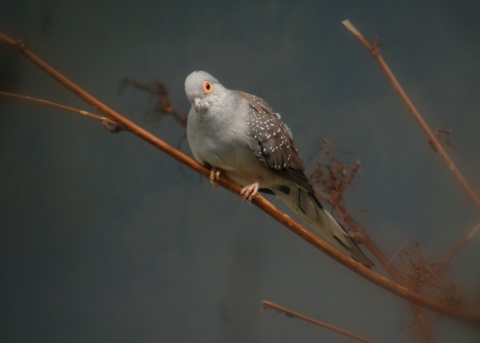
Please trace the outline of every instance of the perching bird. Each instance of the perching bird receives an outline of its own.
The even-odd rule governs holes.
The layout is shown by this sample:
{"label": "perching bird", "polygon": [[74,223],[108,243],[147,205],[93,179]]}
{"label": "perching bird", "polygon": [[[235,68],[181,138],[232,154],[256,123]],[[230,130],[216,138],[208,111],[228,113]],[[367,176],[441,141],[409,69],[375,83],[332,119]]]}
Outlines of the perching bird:
{"label": "perching bird", "polygon": [[216,78],[203,71],[195,71],[186,78],[185,89],[187,97],[191,104],[187,125],[187,136],[190,147],[196,160],[212,167],[211,180],[220,170],[233,180],[244,187],[242,193],[244,199],[250,200],[259,191],[274,194],[333,245],[365,266],[373,265],[343,228],[315,197],[313,189],[304,172],[304,166],[295,146],[290,131],[280,118],[266,102],[260,98],[250,94],[225,88]]}

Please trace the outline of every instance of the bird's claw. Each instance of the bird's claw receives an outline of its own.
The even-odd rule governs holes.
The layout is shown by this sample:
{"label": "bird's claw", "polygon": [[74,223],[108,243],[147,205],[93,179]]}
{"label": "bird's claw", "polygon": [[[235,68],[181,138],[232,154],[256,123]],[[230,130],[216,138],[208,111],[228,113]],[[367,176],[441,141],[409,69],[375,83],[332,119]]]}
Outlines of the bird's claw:
{"label": "bird's claw", "polygon": [[240,194],[242,195],[243,199],[243,200],[250,201],[252,200],[254,196],[258,193],[259,185],[259,181],[257,181],[245,187],[241,190]]}
{"label": "bird's claw", "polygon": [[219,180],[221,171],[222,170],[218,169],[212,167],[210,171],[210,177],[209,177],[211,185],[213,188],[217,188],[218,186],[218,185],[217,181]]}

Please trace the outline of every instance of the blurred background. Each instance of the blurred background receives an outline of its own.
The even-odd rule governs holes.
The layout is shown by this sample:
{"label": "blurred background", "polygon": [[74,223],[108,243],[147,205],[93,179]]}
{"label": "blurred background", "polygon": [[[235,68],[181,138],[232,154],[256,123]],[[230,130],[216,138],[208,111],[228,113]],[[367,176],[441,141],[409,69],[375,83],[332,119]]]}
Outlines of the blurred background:
{"label": "blurred background", "polygon": [[[348,342],[352,340],[267,310],[260,318],[261,300],[271,301],[383,342],[408,342],[413,340],[404,326],[412,321],[408,305],[334,262],[257,209],[222,189],[211,189],[209,182],[129,133],[109,134],[99,123],[52,108],[1,97],[0,102],[0,262],[1,342]],[[24,41],[34,52],[93,95],[164,140],[190,154],[183,130],[172,118],[155,119],[151,112],[156,102],[147,94],[131,88],[118,93],[120,82],[125,76],[147,84],[159,79],[168,86],[172,103],[179,109],[189,110],[182,83],[192,70],[206,70],[218,78],[226,87],[243,90],[266,99],[291,129],[309,171],[316,166],[311,157],[324,138],[355,155],[338,156],[347,163],[362,162],[362,170],[354,183],[359,192],[350,192],[347,205],[352,210],[369,210],[356,217],[390,257],[408,240],[419,240],[430,258],[440,258],[479,221],[479,213],[437,155],[371,56],[361,46],[340,23],[347,18],[367,37],[390,43],[382,48],[383,55],[431,127],[450,129],[454,160],[476,190],[480,190],[479,174],[480,36],[478,1],[437,2],[333,1],[245,1],[241,2],[139,1],[0,1],[0,31]],[[13,51],[0,46],[0,89],[59,102],[86,110],[93,110]],[[477,237],[454,258],[449,272],[472,300],[478,290],[480,251]],[[447,319],[435,323],[440,342],[476,342],[480,338],[472,328]]]}

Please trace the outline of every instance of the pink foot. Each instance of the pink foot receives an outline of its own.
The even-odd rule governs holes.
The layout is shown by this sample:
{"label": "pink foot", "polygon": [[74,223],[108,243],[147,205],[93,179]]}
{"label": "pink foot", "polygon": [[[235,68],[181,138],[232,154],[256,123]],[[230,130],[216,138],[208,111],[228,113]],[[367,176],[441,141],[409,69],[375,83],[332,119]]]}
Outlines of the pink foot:
{"label": "pink foot", "polygon": [[217,168],[212,167],[210,171],[210,179],[211,185],[213,188],[217,188],[218,186],[217,182],[219,179],[221,171],[220,169],[215,169]]}
{"label": "pink foot", "polygon": [[251,201],[253,198],[258,192],[260,181],[257,180],[257,181],[243,188],[240,193],[243,197],[243,200]]}

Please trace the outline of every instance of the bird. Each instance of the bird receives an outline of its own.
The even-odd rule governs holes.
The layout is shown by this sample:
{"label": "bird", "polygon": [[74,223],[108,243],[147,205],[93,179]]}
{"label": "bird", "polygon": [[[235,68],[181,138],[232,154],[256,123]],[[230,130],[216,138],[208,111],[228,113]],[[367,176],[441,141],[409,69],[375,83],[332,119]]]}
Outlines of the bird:
{"label": "bird", "polygon": [[188,115],[186,131],[188,143],[194,157],[198,162],[211,167],[210,180],[214,183],[221,173],[243,187],[241,193],[244,200],[250,200],[260,192],[274,195],[278,198],[332,245],[358,262],[368,267],[373,266],[373,262],[366,256],[344,228],[338,222],[329,211],[325,209],[315,195],[314,190],[306,175],[303,162],[294,143],[291,131],[282,121],[280,116],[261,98],[246,92],[225,88],[215,77],[204,71],[194,71],[185,79],[185,93],[191,105]]}

